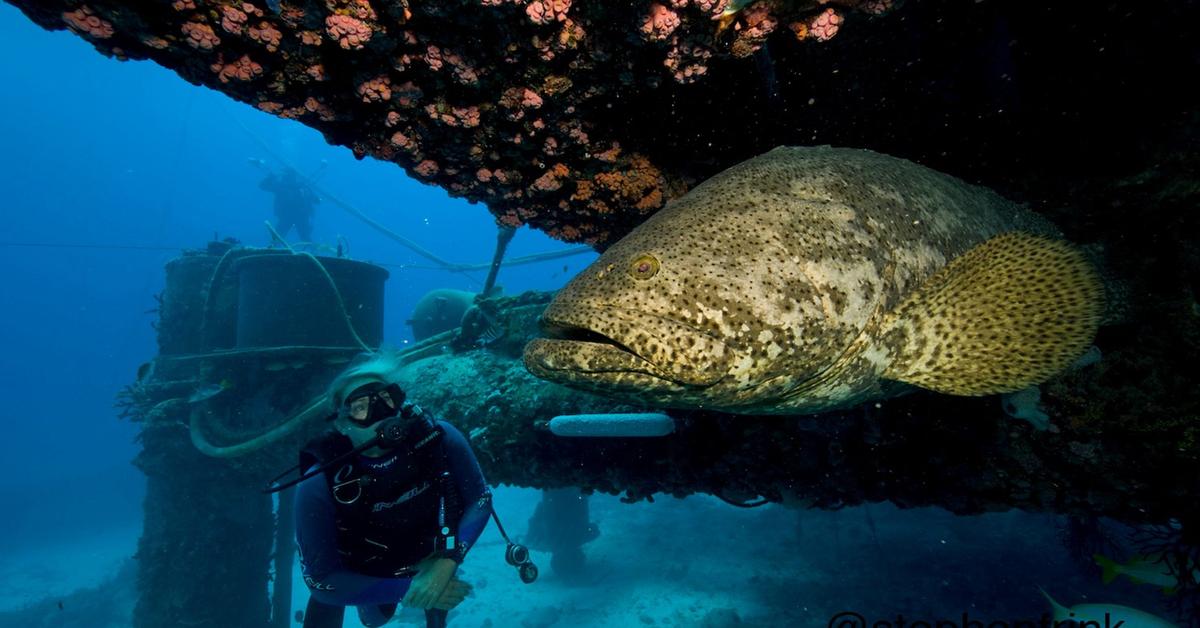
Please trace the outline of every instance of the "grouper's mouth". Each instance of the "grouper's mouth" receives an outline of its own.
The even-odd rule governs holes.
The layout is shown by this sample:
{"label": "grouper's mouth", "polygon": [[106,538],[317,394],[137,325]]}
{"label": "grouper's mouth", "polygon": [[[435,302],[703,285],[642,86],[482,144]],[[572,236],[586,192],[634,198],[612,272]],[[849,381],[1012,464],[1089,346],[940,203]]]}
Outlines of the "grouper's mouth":
{"label": "grouper's mouth", "polygon": [[585,310],[559,311],[552,305],[541,318],[542,337],[527,343],[524,353],[525,366],[536,376],[555,382],[598,390],[642,392],[692,389],[711,386],[726,376],[727,369],[723,368],[726,357],[724,344],[709,335],[675,321],[642,312],[616,307],[589,308]]}

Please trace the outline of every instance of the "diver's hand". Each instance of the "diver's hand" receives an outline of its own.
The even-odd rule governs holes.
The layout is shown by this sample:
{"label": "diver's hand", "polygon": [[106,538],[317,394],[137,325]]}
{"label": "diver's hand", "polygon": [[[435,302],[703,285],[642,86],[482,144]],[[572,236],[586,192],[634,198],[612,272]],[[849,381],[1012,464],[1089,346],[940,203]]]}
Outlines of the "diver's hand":
{"label": "diver's hand", "polygon": [[454,560],[444,558],[437,558],[424,560],[419,566],[419,572],[414,578],[402,602],[403,606],[424,609],[433,608],[452,577],[457,566]]}
{"label": "diver's hand", "polygon": [[433,608],[447,611],[451,610],[461,603],[472,590],[472,586],[463,581],[456,578],[452,578],[444,589],[437,601],[433,604]]}

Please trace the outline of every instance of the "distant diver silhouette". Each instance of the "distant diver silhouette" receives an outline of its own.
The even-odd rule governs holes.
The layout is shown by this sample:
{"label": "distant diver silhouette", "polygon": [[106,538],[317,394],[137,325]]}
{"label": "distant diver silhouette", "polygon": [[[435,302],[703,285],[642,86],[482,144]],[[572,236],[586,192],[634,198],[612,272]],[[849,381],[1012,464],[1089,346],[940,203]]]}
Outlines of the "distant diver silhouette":
{"label": "distant diver silhouette", "polygon": [[320,202],[320,198],[303,177],[293,168],[285,167],[281,174],[271,172],[259,182],[259,187],[274,194],[274,212],[278,230],[285,238],[294,226],[301,241],[312,242],[312,222],[316,204]]}

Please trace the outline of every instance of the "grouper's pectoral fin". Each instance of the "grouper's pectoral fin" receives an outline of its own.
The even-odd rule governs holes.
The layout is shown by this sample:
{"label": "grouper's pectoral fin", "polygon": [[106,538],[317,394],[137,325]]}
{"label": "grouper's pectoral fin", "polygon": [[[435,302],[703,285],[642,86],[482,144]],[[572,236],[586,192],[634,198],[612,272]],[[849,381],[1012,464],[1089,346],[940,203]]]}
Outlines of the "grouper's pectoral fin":
{"label": "grouper's pectoral fin", "polygon": [[891,358],[883,377],[954,395],[982,395],[1012,392],[1044,381],[1070,366],[1091,344],[1103,313],[1103,287],[1098,273],[1078,250],[1065,242],[1022,232],[1012,232],[993,237],[956,258],[906,298],[884,324],[879,339]]}

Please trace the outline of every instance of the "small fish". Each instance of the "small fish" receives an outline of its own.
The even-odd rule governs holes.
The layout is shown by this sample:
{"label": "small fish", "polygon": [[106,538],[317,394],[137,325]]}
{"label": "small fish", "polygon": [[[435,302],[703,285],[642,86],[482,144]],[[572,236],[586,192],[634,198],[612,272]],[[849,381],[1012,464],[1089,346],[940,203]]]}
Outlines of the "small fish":
{"label": "small fish", "polygon": [[57,607],[60,611],[64,610],[64,605],[62,601],[61,600],[57,602]]}
{"label": "small fish", "polygon": [[[1039,587],[1039,590],[1052,606],[1055,625],[1059,622],[1076,622],[1074,625],[1087,626],[1119,626],[1123,628],[1179,628],[1174,624],[1162,618],[1140,610],[1120,605],[1099,603],[1079,604],[1068,608],[1058,603],[1045,591]],[[1062,623],[1063,626],[1073,625],[1069,623]]]}
{"label": "small fish", "polygon": [[1014,418],[1027,421],[1036,429],[1042,431],[1049,429],[1050,425],[1050,418],[1041,404],[1041,395],[1040,388],[1036,386],[1031,386],[1022,390],[1001,395],[1001,405],[1004,412]]}
{"label": "small fish", "polygon": [[506,330],[503,324],[482,307],[476,305],[467,310],[462,317],[461,330],[462,338],[473,342],[478,346],[487,346],[499,340],[505,336]]}
{"label": "small fish", "polygon": [[730,27],[744,8],[750,4],[751,0],[729,0],[722,11],[711,18],[718,23],[716,34],[719,35]]}
{"label": "small fish", "polygon": [[478,342],[482,345],[490,345],[503,337],[505,332],[503,328],[493,323],[480,333],[478,337]]}
{"label": "small fish", "polygon": [[202,386],[197,388],[188,398],[188,403],[197,403],[205,401],[214,397],[229,389],[234,385],[227,379],[223,379],[219,383]]}
{"label": "small fish", "polygon": [[[1117,563],[1103,554],[1093,554],[1093,560],[1103,569],[1102,578],[1104,583],[1109,584],[1122,574],[1135,584],[1148,584],[1160,587],[1164,593],[1170,594],[1175,592],[1179,585],[1179,579],[1177,575],[1173,574],[1164,557],[1160,554],[1148,556],[1134,556],[1123,564]],[[1193,578],[1200,583],[1200,567],[1193,572]]]}

